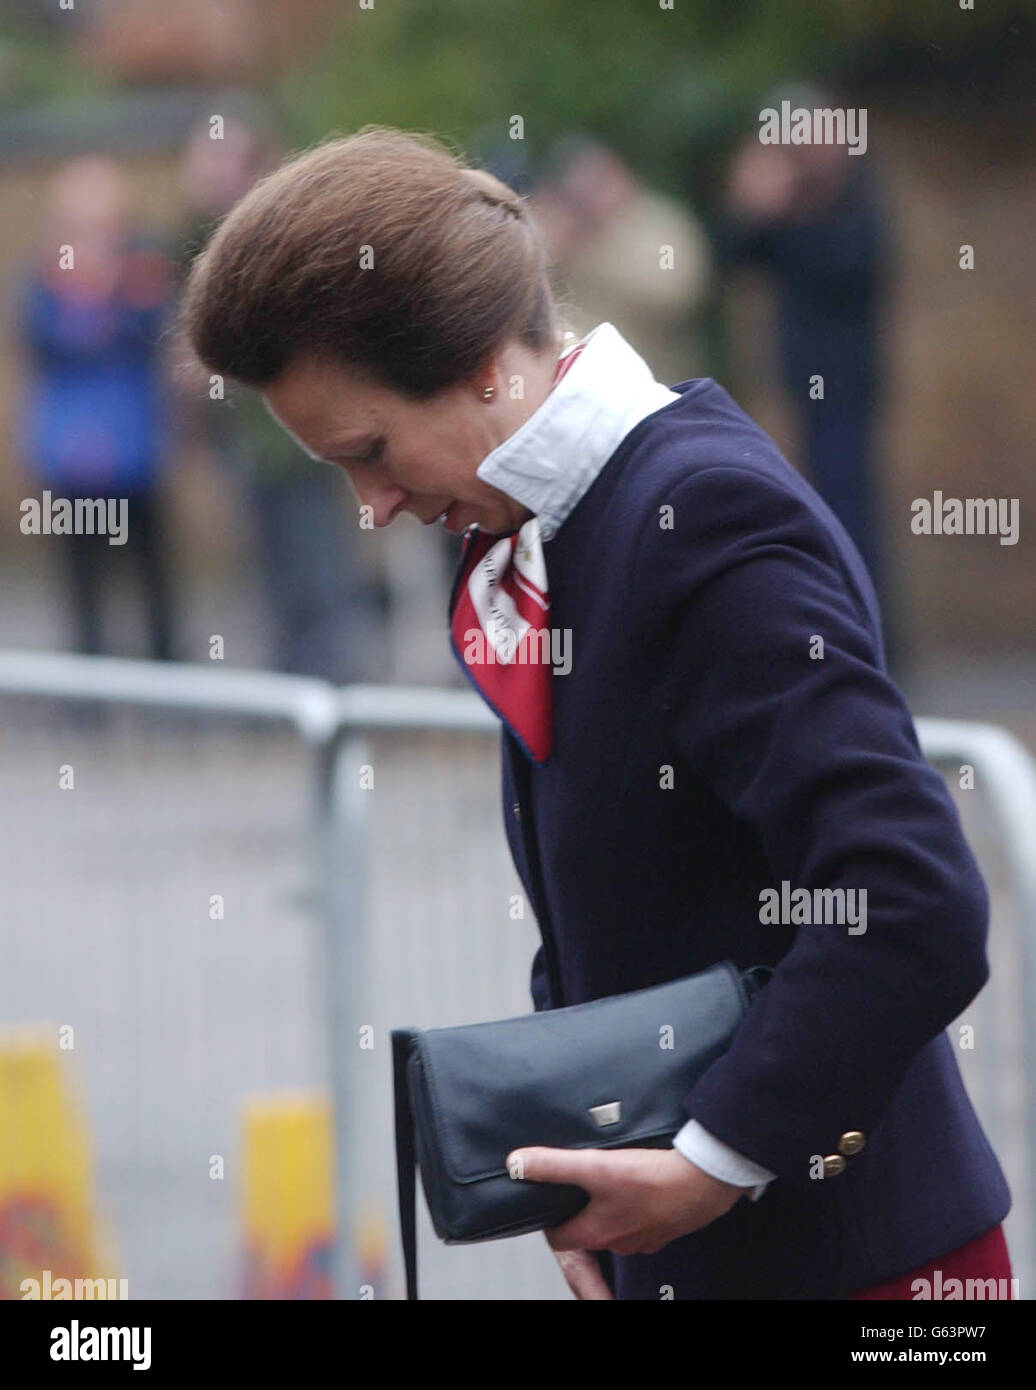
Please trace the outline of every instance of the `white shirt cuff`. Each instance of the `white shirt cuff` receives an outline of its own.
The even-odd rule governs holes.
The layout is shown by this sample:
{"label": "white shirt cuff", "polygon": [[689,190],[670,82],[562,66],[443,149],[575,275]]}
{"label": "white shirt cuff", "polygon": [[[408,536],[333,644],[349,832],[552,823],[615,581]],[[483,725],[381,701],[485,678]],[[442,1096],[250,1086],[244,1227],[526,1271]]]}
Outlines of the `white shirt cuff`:
{"label": "white shirt cuff", "polygon": [[712,1135],[697,1120],[691,1119],[686,1123],[673,1139],[673,1145],[684,1157],[711,1176],[733,1185],[749,1188],[748,1197],[756,1202],[776,1175],[745,1157]]}

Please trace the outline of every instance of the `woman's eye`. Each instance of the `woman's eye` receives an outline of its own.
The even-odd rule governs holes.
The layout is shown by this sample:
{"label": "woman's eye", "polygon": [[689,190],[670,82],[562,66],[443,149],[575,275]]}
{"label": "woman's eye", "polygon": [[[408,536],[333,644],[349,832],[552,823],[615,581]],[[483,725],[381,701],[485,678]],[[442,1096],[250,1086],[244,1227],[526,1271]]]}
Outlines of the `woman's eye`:
{"label": "woman's eye", "polygon": [[360,464],[368,464],[376,462],[380,457],[383,451],[383,441],[376,441],[365,453],[354,456],[347,461]]}
{"label": "woman's eye", "polygon": [[377,462],[384,452],[384,440],[376,440],[364,453],[333,455],[327,456],[326,461],[335,467],[368,465]]}

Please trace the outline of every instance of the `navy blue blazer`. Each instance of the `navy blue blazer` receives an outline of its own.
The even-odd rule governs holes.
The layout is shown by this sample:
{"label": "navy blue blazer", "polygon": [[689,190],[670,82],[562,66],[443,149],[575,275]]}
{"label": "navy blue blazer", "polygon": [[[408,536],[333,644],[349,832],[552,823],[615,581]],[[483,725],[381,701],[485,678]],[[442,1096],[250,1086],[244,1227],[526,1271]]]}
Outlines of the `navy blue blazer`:
{"label": "navy blue blazer", "polygon": [[[867,570],[839,521],[766,436],[714,381],[702,378],[675,386],[680,397],[632,429],[545,548],[553,626],[571,629],[572,668],[553,677],[553,752],[542,767],[531,762],[509,730],[503,730],[503,797],[509,846],[543,938],[532,968],[536,1009],[573,1004],[669,981],[723,960],[777,968],[730,1047],[685,1098],[686,1116],[778,1176],[756,1203],[742,1198],[728,1214],[655,1254],[602,1259],[617,1298],[836,1298],[906,1272],[996,1226],[1011,1205],[1005,1178],[969,1102],[946,1029],[987,981],[987,893],[943,781],[922,757],[907,704],[885,670],[878,608]],[[760,894],[787,881],[794,888],[843,888],[867,893],[866,932],[837,925],[777,925],[760,920]],[[811,1176],[853,1131],[865,1140],[837,1175]]]}

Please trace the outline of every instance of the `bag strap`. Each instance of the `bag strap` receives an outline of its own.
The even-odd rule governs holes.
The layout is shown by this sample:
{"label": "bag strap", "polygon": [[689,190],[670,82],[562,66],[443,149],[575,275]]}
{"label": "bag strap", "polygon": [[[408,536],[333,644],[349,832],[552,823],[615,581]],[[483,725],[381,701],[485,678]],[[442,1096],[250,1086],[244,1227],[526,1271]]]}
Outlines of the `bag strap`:
{"label": "bag strap", "polygon": [[418,1301],[415,1190],[416,1185],[414,1135],[406,1068],[412,1049],[414,1034],[407,1030],[393,1030],[392,1036],[394,1079],[395,1133],[400,1227],[404,1256],[406,1279],[406,1296],[408,1301]]}

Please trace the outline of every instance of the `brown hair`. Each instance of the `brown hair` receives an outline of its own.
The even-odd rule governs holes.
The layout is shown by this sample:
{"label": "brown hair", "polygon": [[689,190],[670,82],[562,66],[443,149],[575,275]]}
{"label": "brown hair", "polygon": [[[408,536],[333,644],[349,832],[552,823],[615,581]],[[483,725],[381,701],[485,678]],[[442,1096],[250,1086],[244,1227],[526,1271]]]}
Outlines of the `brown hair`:
{"label": "brown hair", "polygon": [[470,377],[504,343],[515,338],[536,352],[550,347],[557,330],[557,315],[541,242],[522,198],[485,170],[467,167],[432,137],[380,127],[366,127],[354,135],[329,140],[291,159],[255,185],[227,216],[191,269],[183,310],[186,332],[198,356],[211,370],[258,388],[271,383],[300,354],[324,356],[355,366],[381,384],[415,396],[426,396]]}

